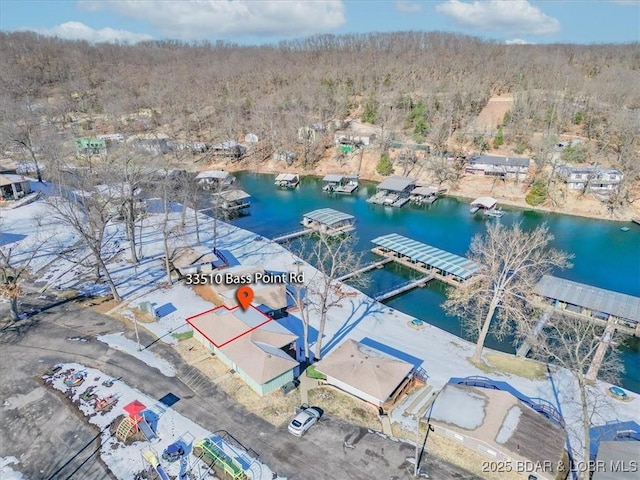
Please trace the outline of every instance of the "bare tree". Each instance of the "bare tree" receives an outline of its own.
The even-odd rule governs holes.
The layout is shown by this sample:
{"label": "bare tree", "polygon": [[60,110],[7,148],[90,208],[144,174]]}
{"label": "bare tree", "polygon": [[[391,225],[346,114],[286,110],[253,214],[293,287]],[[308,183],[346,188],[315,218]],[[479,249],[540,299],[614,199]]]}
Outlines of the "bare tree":
{"label": "bare tree", "polygon": [[[551,315],[541,332],[536,334],[535,322],[523,322],[521,331],[532,343],[534,357],[544,362],[548,362],[568,370],[578,386],[581,432],[576,432],[581,441],[581,454],[583,462],[588,462],[590,457],[590,442],[589,429],[600,421],[595,416],[603,407],[603,392],[597,388],[589,377],[589,372],[596,353],[605,339],[604,327],[589,320],[573,315],[556,313]],[[600,357],[600,375],[609,381],[614,382],[620,372],[622,367],[616,350],[612,349],[609,353]],[[578,473],[580,480],[586,480],[590,477],[588,469],[582,469]]]}
{"label": "bare tree", "polygon": [[[337,237],[321,232],[316,239],[312,239],[303,244],[299,256],[311,264],[317,269],[311,278],[305,278],[306,292],[304,301],[299,304],[300,310],[309,309],[301,314],[304,327],[305,356],[309,354],[309,342],[308,333],[309,323],[312,318],[311,312],[315,312],[318,316],[318,336],[315,346],[314,356],[317,361],[321,358],[322,340],[329,311],[341,302],[347,295],[341,288],[340,277],[348,273],[358,270],[362,265],[363,253],[356,251],[357,239],[354,235],[344,235]],[[366,281],[364,277],[353,277],[353,281],[361,284]]]}
{"label": "bare tree", "polygon": [[545,224],[531,231],[524,231],[519,223],[507,228],[499,223],[493,223],[488,226],[486,236],[476,235],[472,241],[468,257],[479,265],[480,269],[470,281],[450,290],[443,308],[450,313],[462,316],[466,319],[469,329],[477,331],[478,337],[474,354],[472,358],[473,362],[480,362],[485,341],[492,325],[496,336],[502,337],[512,329],[512,322],[519,324],[527,319],[533,308],[529,299],[534,287],[541,277],[555,268],[564,268],[570,265],[567,253],[548,247],[553,238]]}
{"label": "bare tree", "polygon": [[67,226],[77,233],[85,247],[89,249],[95,263],[98,279],[103,274],[115,301],[121,300],[114,281],[107,267],[108,255],[103,249],[106,230],[111,221],[118,215],[117,206],[119,201],[115,189],[109,188],[97,191],[95,186],[108,182],[112,175],[108,169],[99,170],[95,168],[91,171],[83,168],[76,168],[71,171],[58,167],[54,169],[57,173],[57,195],[48,197],[46,201],[54,219]]}

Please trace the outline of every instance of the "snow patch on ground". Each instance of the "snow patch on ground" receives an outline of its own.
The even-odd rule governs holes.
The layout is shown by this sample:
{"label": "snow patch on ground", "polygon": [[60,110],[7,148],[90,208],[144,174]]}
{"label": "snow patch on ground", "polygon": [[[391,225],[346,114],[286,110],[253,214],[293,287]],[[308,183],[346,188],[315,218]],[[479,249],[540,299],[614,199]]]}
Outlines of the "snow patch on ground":
{"label": "snow patch on ground", "polygon": [[474,430],[483,424],[485,416],[485,408],[487,401],[485,397],[470,391],[449,384],[439,395],[434,402],[431,418],[437,420],[469,430]]}
{"label": "snow patch on ground", "polygon": [[[43,377],[52,387],[66,394],[70,401],[80,409],[90,423],[97,426],[101,430],[102,442],[100,456],[110,470],[118,479],[130,480],[133,474],[147,467],[142,458],[142,452],[151,448],[160,456],[167,446],[181,439],[187,444],[187,449],[189,464],[193,472],[197,472],[199,462],[191,453],[191,448],[194,441],[212,437],[217,439],[224,452],[230,457],[239,458],[251,466],[247,473],[250,480],[287,480],[280,477],[276,477],[268,467],[237,448],[220,439],[211,432],[154,399],[131,387],[122,381],[114,383],[112,387],[106,387],[101,383],[111,378],[99,370],[74,363],[61,364],[61,368],[55,375]],[[125,413],[123,407],[134,400],[138,400],[157,416],[155,431],[158,437],[151,442],[136,442],[130,445],[125,445],[109,433],[109,425],[116,419]],[[99,399],[113,394],[117,399],[117,403],[107,412],[96,412],[92,401],[81,400],[81,396],[90,386]],[[77,387],[68,387],[65,383],[65,378],[73,372],[83,372],[85,381]],[[180,462],[169,463],[161,461],[162,466],[171,479],[179,475]],[[213,475],[200,476],[201,480],[214,479]]]}
{"label": "snow patch on ground", "polygon": [[0,457],[0,478],[3,480],[26,480],[22,473],[16,471],[11,468],[10,464],[18,464],[20,463],[16,457],[11,456],[7,457]]}
{"label": "snow patch on ground", "polygon": [[151,367],[158,369],[164,375],[168,377],[175,377],[175,370],[170,363],[148,350],[139,350],[137,343],[125,337],[123,332],[119,333],[102,335],[97,337],[98,340],[109,345],[109,347],[126,353],[138,359]]}
{"label": "snow patch on ground", "polygon": [[496,442],[502,444],[506,443],[516,430],[519,423],[519,420],[522,414],[522,409],[517,405],[515,405],[509,409],[509,410],[496,437]]}

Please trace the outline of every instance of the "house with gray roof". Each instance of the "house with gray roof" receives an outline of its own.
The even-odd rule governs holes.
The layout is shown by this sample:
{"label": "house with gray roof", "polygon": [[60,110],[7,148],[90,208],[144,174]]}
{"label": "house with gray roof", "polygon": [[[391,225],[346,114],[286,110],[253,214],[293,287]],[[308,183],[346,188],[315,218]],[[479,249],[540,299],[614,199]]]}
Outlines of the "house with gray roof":
{"label": "house with gray roof", "polygon": [[623,178],[623,174],[618,168],[608,168],[600,166],[580,166],[560,165],[555,168],[554,173],[564,181],[569,189],[586,192],[607,193],[617,190]]}
{"label": "house with gray roof", "polygon": [[465,172],[472,174],[481,174],[487,176],[496,176],[502,178],[513,178],[518,179],[527,175],[530,164],[530,158],[509,157],[488,155],[477,155],[467,160],[465,167]]}

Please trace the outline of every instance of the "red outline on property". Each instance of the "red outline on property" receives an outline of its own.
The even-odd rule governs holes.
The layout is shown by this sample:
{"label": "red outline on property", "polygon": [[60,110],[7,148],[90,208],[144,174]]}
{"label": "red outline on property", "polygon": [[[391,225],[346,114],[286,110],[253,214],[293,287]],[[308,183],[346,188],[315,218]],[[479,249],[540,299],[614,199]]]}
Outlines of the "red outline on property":
{"label": "red outline on property", "polygon": [[274,320],[274,319],[266,315],[253,305],[251,303],[248,307],[254,309],[261,315],[265,317],[265,321],[230,339],[219,345],[209,339],[210,338],[190,322],[190,320],[198,317],[224,308],[230,313],[237,309],[241,309],[241,307],[237,306],[230,308],[225,305],[220,305],[213,308],[189,317],[185,319],[188,324],[205,338],[207,338],[215,347],[219,349],[261,327]]}

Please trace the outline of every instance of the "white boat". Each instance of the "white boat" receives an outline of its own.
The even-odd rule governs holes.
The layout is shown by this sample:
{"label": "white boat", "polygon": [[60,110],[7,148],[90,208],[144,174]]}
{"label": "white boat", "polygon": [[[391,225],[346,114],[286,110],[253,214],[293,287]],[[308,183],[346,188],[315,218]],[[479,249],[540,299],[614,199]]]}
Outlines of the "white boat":
{"label": "white boat", "polygon": [[502,217],[505,213],[504,211],[499,209],[493,208],[494,209],[485,210],[484,215],[498,218]]}

